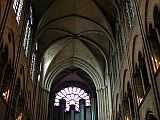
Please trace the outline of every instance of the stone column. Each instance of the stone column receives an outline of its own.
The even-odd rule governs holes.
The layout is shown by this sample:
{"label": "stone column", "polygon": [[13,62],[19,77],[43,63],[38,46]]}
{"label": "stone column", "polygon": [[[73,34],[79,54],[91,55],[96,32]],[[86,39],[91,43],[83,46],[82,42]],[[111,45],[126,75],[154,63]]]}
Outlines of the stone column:
{"label": "stone column", "polygon": [[60,120],[65,120],[65,112],[66,100],[64,99],[60,99]]}
{"label": "stone column", "polygon": [[101,98],[102,100],[100,92],[102,90],[98,90],[97,92],[97,96],[98,108],[98,120],[102,120],[102,114],[103,116],[102,112],[102,109]]}
{"label": "stone column", "polygon": [[103,87],[101,91],[101,95],[102,107],[102,117],[103,115],[102,119],[105,120],[106,120],[106,113],[107,115],[106,108],[106,101],[105,103],[106,99],[105,101],[105,95]]}
{"label": "stone column", "polygon": [[49,97],[49,92],[47,91],[45,91],[45,96],[43,97],[47,98],[45,100],[45,120],[47,120],[48,116],[48,109]]}
{"label": "stone column", "polygon": [[108,118],[107,114],[109,111],[107,108],[108,104],[107,106],[108,100],[107,95],[105,87],[102,88],[97,91],[97,95],[98,109],[98,119],[103,120],[109,119]]}
{"label": "stone column", "polygon": [[39,106],[38,108],[39,110],[39,114],[38,117],[39,115],[39,120],[46,120],[48,117],[48,104],[49,100],[48,102],[49,95],[49,91],[46,90],[42,88],[40,88],[40,93],[39,91],[40,97],[39,95],[40,99],[39,97],[40,101]]}
{"label": "stone column", "polygon": [[96,112],[97,114],[96,105],[96,98],[92,97],[94,98],[91,98],[91,112],[92,120],[96,120]]}
{"label": "stone column", "polygon": [[80,120],[85,120],[85,101],[86,100],[82,99],[79,101],[80,111]]}
{"label": "stone column", "polygon": [[75,120],[75,105],[70,105],[71,116],[71,120]]}

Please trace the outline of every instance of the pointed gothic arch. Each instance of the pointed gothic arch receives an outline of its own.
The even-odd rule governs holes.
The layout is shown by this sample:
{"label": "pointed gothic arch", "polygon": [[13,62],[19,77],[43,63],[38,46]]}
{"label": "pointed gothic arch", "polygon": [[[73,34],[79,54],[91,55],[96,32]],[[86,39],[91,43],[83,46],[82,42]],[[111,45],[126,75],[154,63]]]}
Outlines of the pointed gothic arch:
{"label": "pointed gothic arch", "polygon": [[155,29],[153,29],[152,24],[149,24],[149,33],[148,38],[151,54],[150,52],[151,55],[152,65],[155,72],[160,68],[160,44],[157,33]]}
{"label": "pointed gothic arch", "polygon": [[154,113],[150,110],[148,110],[146,114],[145,120],[158,120],[158,119]]}
{"label": "pointed gothic arch", "polygon": [[144,57],[142,55],[141,51],[139,51],[138,56],[138,62],[140,70],[142,81],[143,79],[144,89],[146,92],[147,90],[148,89],[150,85],[149,81],[148,74],[145,61]]}
{"label": "pointed gothic arch", "polygon": [[141,103],[143,99],[144,93],[143,85],[141,76],[140,69],[139,69],[137,64],[136,63],[133,75],[134,83],[134,85],[136,89],[136,98],[137,96],[136,100],[137,98],[137,103],[140,104]]}

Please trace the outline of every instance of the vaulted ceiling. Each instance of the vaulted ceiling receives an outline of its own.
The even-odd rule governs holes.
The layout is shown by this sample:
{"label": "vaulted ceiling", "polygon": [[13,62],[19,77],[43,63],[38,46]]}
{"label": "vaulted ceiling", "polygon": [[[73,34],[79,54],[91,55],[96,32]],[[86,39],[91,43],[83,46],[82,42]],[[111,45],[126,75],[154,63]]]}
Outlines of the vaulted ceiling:
{"label": "vaulted ceiling", "polygon": [[[43,64],[43,84],[48,90],[54,78],[55,70],[58,71],[58,65],[62,65],[60,72],[65,68],[63,63],[70,63],[66,68],[70,66],[75,66],[81,68],[91,76],[88,69],[92,69],[92,71],[97,73],[102,81],[108,69],[109,48],[110,44],[114,45],[114,33],[113,35],[114,30],[115,16],[117,5],[114,0],[34,0],[33,4],[34,6],[34,20],[36,27],[35,40],[39,41],[39,52],[41,60]],[[92,67],[84,69],[82,66],[87,66],[87,65]],[[93,82],[96,84],[96,81]]]}

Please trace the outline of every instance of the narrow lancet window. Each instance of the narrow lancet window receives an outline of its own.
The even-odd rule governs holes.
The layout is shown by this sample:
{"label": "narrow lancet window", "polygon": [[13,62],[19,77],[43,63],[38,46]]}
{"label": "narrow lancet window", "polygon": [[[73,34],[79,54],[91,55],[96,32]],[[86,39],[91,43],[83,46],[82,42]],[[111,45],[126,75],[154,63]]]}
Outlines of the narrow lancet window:
{"label": "narrow lancet window", "polygon": [[13,5],[13,9],[16,15],[16,20],[18,23],[19,24],[21,16],[23,6],[23,2],[25,1],[21,0],[14,0]]}
{"label": "narrow lancet window", "polygon": [[32,81],[34,79],[35,71],[36,58],[36,54],[34,52],[32,53],[31,64],[30,73]]}
{"label": "narrow lancet window", "polygon": [[132,26],[133,19],[135,12],[134,14],[134,10],[133,7],[134,9],[133,4],[131,0],[125,0],[125,11],[127,20],[128,28],[130,29]]}
{"label": "narrow lancet window", "polygon": [[29,48],[29,46],[31,38],[32,24],[32,7],[30,7],[30,11],[29,18],[27,22],[25,33],[23,45],[25,52],[26,58],[28,56]]}

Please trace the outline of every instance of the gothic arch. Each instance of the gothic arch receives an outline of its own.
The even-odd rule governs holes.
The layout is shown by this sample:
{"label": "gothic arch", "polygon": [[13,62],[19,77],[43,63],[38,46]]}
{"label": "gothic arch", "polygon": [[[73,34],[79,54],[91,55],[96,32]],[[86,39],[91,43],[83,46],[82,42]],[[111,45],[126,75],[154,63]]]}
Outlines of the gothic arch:
{"label": "gothic arch", "polygon": [[155,1],[150,0],[146,0],[145,9],[145,22],[144,20],[145,24],[145,28],[146,36],[149,32],[149,24],[150,24],[154,25],[158,22],[156,17],[158,17],[156,14],[159,7],[160,7],[160,3],[157,2],[159,1],[153,0]]}
{"label": "gothic arch", "polygon": [[157,34],[156,27],[154,30],[151,23],[150,25],[149,23],[149,33],[147,37],[148,37],[149,46],[150,48],[150,52],[152,63],[153,68],[155,72],[159,69],[160,65],[160,44],[158,35],[159,31]]}
{"label": "gothic arch", "polygon": [[13,67],[12,66],[11,61],[8,62],[10,63],[6,63],[4,69],[4,74],[2,78],[2,85],[1,92],[3,97],[6,103],[7,102],[8,102],[9,95],[10,93],[10,89],[13,77],[14,71]]}
{"label": "gothic arch", "polygon": [[136,63],[134,68],[133,79],[134,86],[136,90],[135,93],[136,91],[136,97],[138,98],[136,98],[139,105],[141,102],[142,102],[144,94],[144,92],[142,80],[140,70],[137,63]]}
{"label": "gothic arch", "polygon": [[[135,52],[136,52],[136,47],[138,47],[136,46],[137,45],[137,39],[138,39],[139,35],[136,35],[133,40],[133,38],[132,59],[131,59],[132,60],[132,68],[134,68],[135,62],[137,61],[135,60]],[[136,47],[135,46],[136,46]]]}
{"label": "gothic arch", "polygon": [[138,64],[140,69],[143,82],[144,86],[144,90],[147,91],[147,89],[148,89],[150,84],[148,75],[148,71],[147,70],[145,61],[144,56],[143,56],[141,51],[139,51],[138,56]]}
{"label": "gothic arch", "polygon": [[160,17],[159,19],[160,15],[159,6],[157,5],[155,5],[154,8],[153,16],[155,27],[159,27],[160,23]]}
{"label": "gothic arch", "polygon": [[25,112],[25,103],[24,94],[22,91],[21,94],[20,94],[17,102],[19,103],[17,103],[16,114],[15,112],[16,119],[21,118],[25,119],[24,118]]}
{"label": "gothic arch", "polygon": [[158,120],[157,116],[150,110],[149,109],[146,113],[146,115],[145,120]]}
{"label": "gothic arch", "polygon": [[70,67],[70,66],[74,65],[79,68],[80,68],[86,72],[90,75],[95,85],[97,90],[103,88],[100,86],[103,86],[104,82],[103,84],[102,79],[100,75],[94,68],[84,61],[81,60],[76,58],[72,58],[74,59],[68,59],[70,60],[63,61],[56,66],[54,68],[52,71],[45,79],[47,81],[45,86],[45,83],[43,87],[48,88],[46,89],[50,89],[51,85],[51,84],[53,81],[53,80],[55,77],[56,76],[63,70],[66,68]]}
{"label": "gothic arch", "polygon": [[15,49],[14,36],[13,32],[11,28],[6,28],[6,32],[7,34],[3,36],[3,39],[7,39],[3,41],[2,42],[1,47],[2,45],[1,54],[1,62],[0,60],[1,68],[1,76],[2,74],[1,79],[1,93],[5,102],[8,102],[8,100],[10,93],[10,89],[14,73],[14,67],[13,69],[14,64],[15,54]]}
{"label": "gothic arch", "polygon": [[3,37],[5,38],[3,39],[8,39],[4,41],[4,45],[5,43],[8,47],[8,52],[9,50],[8,54],[8,57],[10,58],[8,58],[12,65],[13,67],[15,60],[15,42],[14,33],[12,29],[8,27],[7,26],[6,31],[7,35]]}

